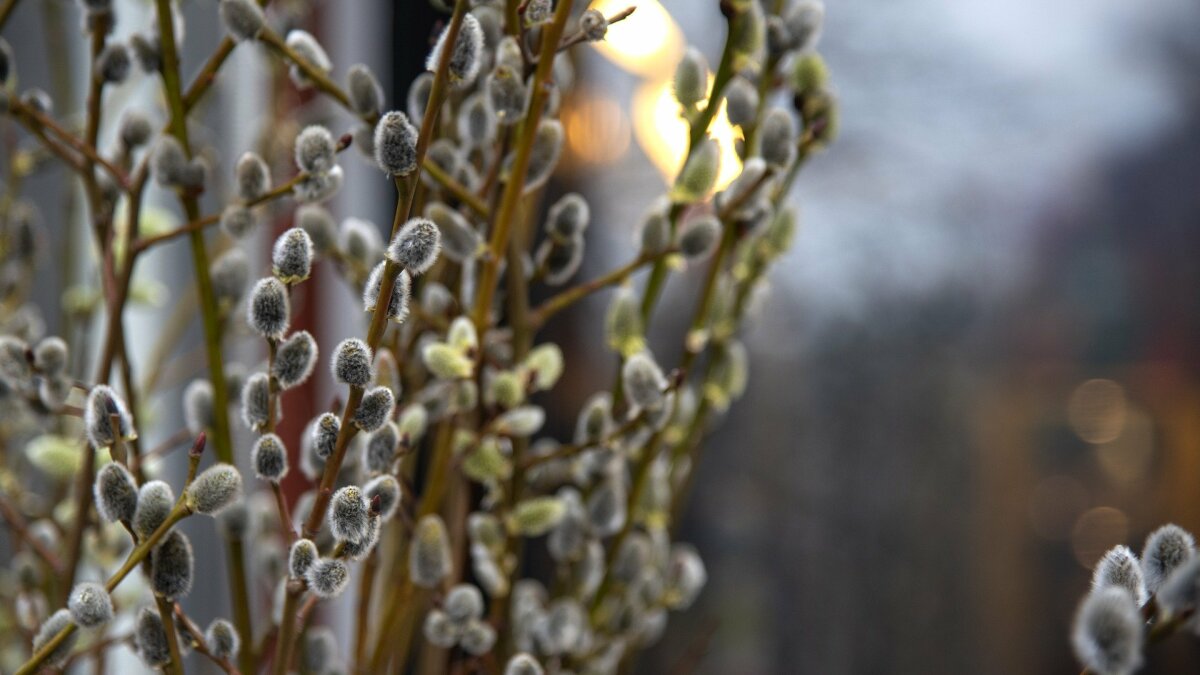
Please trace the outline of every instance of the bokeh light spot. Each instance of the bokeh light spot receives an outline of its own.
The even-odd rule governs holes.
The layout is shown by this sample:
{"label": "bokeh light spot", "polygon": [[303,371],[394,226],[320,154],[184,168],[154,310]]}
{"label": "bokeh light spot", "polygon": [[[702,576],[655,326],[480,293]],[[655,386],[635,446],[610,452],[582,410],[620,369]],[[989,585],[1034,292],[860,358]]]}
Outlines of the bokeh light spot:
{"label": "bokeh light spot", "polygon": [[1075,433],[1084,441],[1094,444],[1107,443],[1117,438],[1120,434],[1125,422],[1127,407],[1125,392],[1121,385],[1111,380],[1103,379],[1093,379],[1080,384],[1072,393],[1068,402],[1068,420]]}

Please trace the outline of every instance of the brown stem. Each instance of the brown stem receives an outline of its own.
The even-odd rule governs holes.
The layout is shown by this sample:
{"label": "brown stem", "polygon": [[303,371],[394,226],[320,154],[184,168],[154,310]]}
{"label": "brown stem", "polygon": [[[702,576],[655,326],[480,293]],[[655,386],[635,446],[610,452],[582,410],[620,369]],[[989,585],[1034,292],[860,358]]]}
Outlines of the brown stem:
{"label": "brown stem", "polygon": [[[576,32],[562,39],[557,50],[560,52],[578,44],[589,41],[587,37],[581,30]],[[636,10],[636,6],[631,6],[607,18],[607,22],[609,26],[617,23],[631,16]]]}
{"label": "brown stem", "polygon": [[572,0],[560,0],[556,8],[553,21],[543,29],[541,55],[533,80],[533,90],[521,135],[507,183],[504,190],[489,245],[491,253],[484,261],[472,317],[477,328],[481,333],[486,328],[497,281],[500,261],[505,255],[518,204],[524,190],[534,139],[544,111],[546,99],[549,93],[553,62],[557,46],[571,12]]}
{"label": "brown stem", "polygon": [[[98,165],[105,169],[123,190],[128,191],[131,186],[128,176],[118,167],[102,157],[94,145],[76,136],[47,114],[24,103],[18,99],[11,99],[10,104],[12,114],[28,127],[49,131],[61,141],[84,157],[88,162]],[[80,167],[82,173],[87,171],[87,164]]]}
{"label": "brown stem", "polygon": [[[199,653],[207,658],[224,671],[228,675],[240,675],[240,671],[227,659],[218,657],[208,648],[203,631],[186,614],[180,604],[176,601],[173,605],[173,611],[177,621],[192,638],[192,648]],[[243,648],[251,648],[251,644],[245,644]]]}
{"label": "brown stem", "polygon": [[183,675],[182,656],[178,640],[178,633],[173,618],[172,603],[162,596],[155,593],[154,598],[162,623],[168,646],[168,651],[170,655],[170,660],[163,668],[164,672],[174,675]]}
{"label": "brown stem", "polygon": [[[176,523],[191,514],[182,497],[163,523],[147,538],[137,545],[130,553],[121,567],[108,580],[105,585],[106,590],[111,593],[137,565],[141,563]],[[33,675],[50,655],[61,646],[76,629],[75,623],[69,623],[31,656],[30,660],[20,667],[14,675]]]}
{"label": "brown stem", "polygon": [[[232,463],[233,457],[228,416],[228,405],[221,342],[220,314],[209,273],[209,264],[203,234],[193,230],[190,234],[194,273],[200,298],[210,381],[213,391],[215,451],[220,462]],[[158,27],[162,50],[162,76],[165,94],[170,112],[170,129],[188,157],[193,156],[187,126],[187,113],[181,89],[178,55],[170,0],[155,0]],[[231,541],[227,551],[232,575],[230,590],[235,625],[241,635],[253,636],[245,579],[244,560],[240,554],[240,542]],[[195,193],[181,193],[180,197],[186,217],[191,221],[199,220],[199,207]],[[240,653],[239,666],[245,673],[254,673],[256,669],[253,650],[247,649]]]}
{"label": "brown stem", "polygon": [[543,302],[531,312],[529,321],[535,331],[541,327],[549,318],[591,294],[609,286],[621,283],[639,269],[648,264],[675,252],[675,249],[669,249],[656,254],[642,254],[630,262],[603,275],[565,290]]}

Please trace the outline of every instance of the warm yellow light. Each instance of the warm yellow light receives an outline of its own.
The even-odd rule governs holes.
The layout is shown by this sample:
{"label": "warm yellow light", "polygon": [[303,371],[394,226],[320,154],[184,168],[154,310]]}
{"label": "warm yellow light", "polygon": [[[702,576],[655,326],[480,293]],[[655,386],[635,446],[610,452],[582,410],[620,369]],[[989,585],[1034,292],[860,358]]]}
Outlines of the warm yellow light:
{"label": "warm yellow light", "polygon": [[645,77],[661,77],[672,74],[683,53],[684,43],[681,31],[665,8],[656,0],[595,0],[589,6],[610,17],[633,5],[637,9],[631,16],[610,27],[604,40],[595,44],[599,52],[622,68]]}
{"label": "warm yellow light", "polygon": [[618,102],[603,93],[580,91],[568,99],[561,114],[566,134],[566,141],[572,157],[589,164],[609,164],[622,157],[630,145],[630,127],[628,118]]}
{"label": "warm yellow light", "polygon": [[[646,154],[669,182],[673,180],[681,167],[686,156],[690,127],[680,114],[680,106],[673,93],[672,82],[670,78],[646,84],[635,94],[633,121],[635,136]],[[727,119],[723,100],[710,128],[710,134],[717,142],[720,149],[720,168],[716,185],[717,190],[724,188],[741,172],[741,162],[736,152],[735,143],[738,133]]]}

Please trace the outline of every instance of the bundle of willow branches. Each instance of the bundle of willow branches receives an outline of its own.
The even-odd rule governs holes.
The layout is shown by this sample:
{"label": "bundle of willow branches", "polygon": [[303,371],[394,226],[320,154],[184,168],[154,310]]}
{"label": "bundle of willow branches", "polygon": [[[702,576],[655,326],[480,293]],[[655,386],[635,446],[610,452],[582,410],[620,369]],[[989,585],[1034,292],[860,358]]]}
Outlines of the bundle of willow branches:
{"label": "bundle of willow branches", "polygon": [[[585,198],[570,193],[540,208],[564,141],[558,113],[571,88],[570,48],[601,40],[637,7],[611,17],[568,0],[435,0],[449,15],[401,110],[391,110],[371,70],[355,64],[340,78],[319,42],[294,26],[304,4],[222,0],[194,9],[217,12],[227,34],[188,84],[181,69],[182,14],[171,0],[154,0],[153,23],[122,42],[112,37],[117,16],[110,0],[84,0],[80,6],[91,48],[86,109],[78,126],[58,116],[43,90],[16,87],[23,56],[0,44],[4,122],[25,130],[10,153],[8,190],[0,202],[2,514],[10,529],[12,574],[0,588],[0,667],[22,674],[90,662],[100,671],[129,646],[148,667],[174,673],[208,662],[228,672],[616,672],[663,632],[668,611],[688,608],[706,581],[697,550],[671,538],[705,432],[746,386],[747,354],[736,336],[795,230],[795,213],[785,202],[802,164],[834,137],[835,107],[815,45],[823,8],[810,0],[722,0],[728,33],[714,74],[698,51],[688,50],[674,78],[681,116],[691,125],[686,159],[666,195],[649,207],[630,262],[596,278],[577,282],[590,215]],[[295,107],[271,118],[260,152],[246,152],[232,165],[232,181],[214,181],[215,150],[204,145],[198,109],[232,52],[261,49],[285,86],[326,98],[344,110],[339,129],[297,123]],[[18,195],[23,176],[63,163],[81,186],[95,274],[64,295],[65,339],[49,336],[32,297],[42,232],[36,207]],[[579,411],[573,439],[559,440],[542,433],[545,394],[573,371],[558,347],[537,337],[557,313],[600,291],[612,293],[604,328],[617,368]],[[152,355],[133,359],[124,314],[139,296],[139,262],[165,242],[187,238],[195,293],[180,293],[176,318],[163,324]],[[321,260],[363,297],[357,335],[331,346],[292,326],[292,304]],[[224,543],[231,616],[200,628],[185,605],[196,571],[192,543],[176,524],[195,514],[211,515]],[[342,152],[353,145],[396,186],[391,231],[350,216],[339,225],[323,204],[343,186]],[[161,366],[197,314],[203,327],[205,372],[182,389],[183,430],[157,429],[144,403],[169,391]],[[670,273],[690,266],[702,271],[686,336],[654,355],[644,338]],[[328,363],[338,391],[289,449],[277,429],[292,391],[309,379],[320,361]],[[721,153],[708,134],[721,104],[741,134],[739,177],[714,196]],[[251,282],[259,266],[241,244],[270,209],[294,225],[276,238],[264,278]],[[161,91],[162,110],[116,108],[110,85],[143,76]],[[153,191],[177,202],[183,225],[163,227],[145,203]],[[170,484],[163,455],[190,446],[186,480]],[[279,483],[296,464],[310,489],[293,501]],[[266,360],[241,366],[225,356],[251,341]],[[542,576],[525,554],[536,548],[552,563]],[[145,449],[138,434],[152,430],[164,443]],[[0,5],[0,28],[16,2]]]}

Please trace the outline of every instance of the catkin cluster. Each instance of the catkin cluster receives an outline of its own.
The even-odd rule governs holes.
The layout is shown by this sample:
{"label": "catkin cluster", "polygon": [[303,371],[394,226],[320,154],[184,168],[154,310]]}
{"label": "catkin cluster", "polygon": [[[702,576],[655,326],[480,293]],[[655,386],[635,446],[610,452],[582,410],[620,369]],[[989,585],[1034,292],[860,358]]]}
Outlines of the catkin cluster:
{"label": "catkin cluster", "polygon": [[1140,557],[1127,546],[1119,545],[1105,553],[1095,566],[1089,592],[1076,611],[1070,640],[1076,656],[1087,672],[1097,675],[1126,675],[1139,669],[1143,662],[1143,650],[1150,644],[1185,626],[1195,628],[1199,625],[1193,617],[1200,605],[1200,561],[1192,534],[1175,525],[1165,525],[1151,533],[1146,539]]}
{"label": "catkin cluster", "polygon": [[[79,175],[97,255],[94,278],[76,281],[64,298],[62,335],[82,335],[82,345],[44,336],[46,321],[28,298],[47,223],[17,193],[0,200],[0,443],[25,450],[3,458],[60,484],[70,504],[24,500],[31,523],[19,528],[11,620],[25,628],[0,637],[4,660],[0,670],[26,673],[74,659],[78,631],[100,639],[118,614],[127,614],[135,650],[147,666],[177,673],[201,659],[244,673],[404,671],[419,660],[429,672],[617,673],[665,631],[669,613],[690,608],[708,580],[701,554],[673,535],[708,428],[746,390],[749,356],[738,335],[764,294],[769,268],[789,249],[798,217],[787,198],[802,166],[836,136],[836,105],[817,46],[824,10],[814,0],[704,0],[724,16],[726,37],[716,72],[697,48],[682,54],[672,88],[689,131],[686,158],[659,198],[648,202],[623,265],[589,279],[580,274],[593,231],[617,227],[583,190],[557,195],[553,177],[566,150],[561,115],[575,81],[571,51],[605,39],[629,13],[608,16],[573,0],[432,0],[446,15],[431,37],[426,69],[406,90],[389,95],[367,65],[335,63],[314,35],[299,28],[307,4],[222,0],[186,9],[214,13],[223,27],[222,43],[207,61],[181,64],[185,11],[169,0],[155,0],[150,24],[113,32],[118,17],[111,1],[85,0],[79,9],[94,49],[83,136],[37,87],[17,93],[19,55],[0,40],[3,118],[45,146],[18,169],[58,160]],[[1191,537],[1167,531],[1138,560],[1117,550],[1083,611],[1075,642],[1088,665],[1136,666],[1136,636],[1119,633],[1151,593],[1163,608],[1183,607]],[[254,51],[275,92],[309,91],[328,114],[276,104],[259,130],[262,142],[223,163],[196,104],[222,78],[231,52]],[[138,286],[138,260],[169,241],[187,242],[195,293],[168,291],[178,318],[160,325],[155,354],[132,354],[124,314],[148,291]],[[594,295],[608,306],[594,326],[603,331],[612,377],[592,383],[541,330],[562,312]],[[396,191],[392,222],[375,223],[334,200],[346,179],[345,162],[367,162]],[[197,575],[219,575],[230,600],[230,615],[200,628],[187,613]],[[687,274],[686,329],[668,340],[649,340],[666,283]],[[195,514],[212,515],[225,551],[198,551],[177,523]],[[166,366],[193,320],[203,341],[202,372]],[[321,273],[359,298],[351,309],[319,306],[310,280]],[[151,184],[175,202],[178,223],[151,227],[145,193]],[[106,89],[136,79],[157,90],[155,108],[139,109]],[[358,620],[335,632],[321,601],[349,594]],[[737,157],[725,156],[710,133],[721,108],[738,131]],[[148,580],[141,597],[111,594],[136,569]],[[164,456],[190,445],[187,477],[168,471]],[[546,405],[553,398],[572,418],[551,426]],[[270,250],[257,254],[252,234],[269,227]],[[559,389],[566,377],[587,394],[572,402]],[[718,186],[722,161],[738,164],[733,182]],[[555,563],[539,578],[527,561],[547,557]],[[331,382],[331,397],[314,396],[315,380]],[[183,427],[167,429],[174,406]]]}

